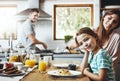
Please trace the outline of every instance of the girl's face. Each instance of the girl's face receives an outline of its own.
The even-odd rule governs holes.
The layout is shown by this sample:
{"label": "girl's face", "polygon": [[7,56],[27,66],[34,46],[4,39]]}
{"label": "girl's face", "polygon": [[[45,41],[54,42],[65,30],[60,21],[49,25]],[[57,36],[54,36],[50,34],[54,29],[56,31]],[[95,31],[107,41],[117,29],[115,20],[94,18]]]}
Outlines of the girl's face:
{"label": "girl's face", "polygon": [[114,14],[110,15],[106,15],[103,20],[103,25],[106,31],[110,31],[116,27],[117,27],[118,23],[119,23],[119,19],[118,15]]}
{"label": "girl's face", "polygon": [[93,51],[95,49],[96,45],[96,39],[90,35],[86,34],[82,34],[78,36],[77,35],[77,40],[79,44],[79,48],[81,49],[85,49],[89,51]]}

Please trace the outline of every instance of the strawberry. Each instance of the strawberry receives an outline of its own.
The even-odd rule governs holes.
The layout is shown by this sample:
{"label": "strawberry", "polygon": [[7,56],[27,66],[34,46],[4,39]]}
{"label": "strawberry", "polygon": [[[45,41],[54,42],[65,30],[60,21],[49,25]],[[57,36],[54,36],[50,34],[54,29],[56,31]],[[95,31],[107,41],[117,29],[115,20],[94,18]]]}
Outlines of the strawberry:
{"label": "strawberry", "polygon": [[6,68],[9,68],[14,67],[14,64],[12,63],[7,63],[5,64]]}

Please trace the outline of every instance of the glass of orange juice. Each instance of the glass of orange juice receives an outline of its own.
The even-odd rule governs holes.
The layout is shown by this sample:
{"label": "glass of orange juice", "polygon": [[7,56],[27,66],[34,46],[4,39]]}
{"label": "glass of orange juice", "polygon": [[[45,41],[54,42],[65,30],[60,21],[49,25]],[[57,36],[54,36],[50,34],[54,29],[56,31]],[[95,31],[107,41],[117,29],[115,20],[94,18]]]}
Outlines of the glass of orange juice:
{"label": "glass of orange juice", "polygon": [[47,65],[45,61],[41,60],[42,61],[39,61],[38,69],[40,73],[45,73],[47,68]]}

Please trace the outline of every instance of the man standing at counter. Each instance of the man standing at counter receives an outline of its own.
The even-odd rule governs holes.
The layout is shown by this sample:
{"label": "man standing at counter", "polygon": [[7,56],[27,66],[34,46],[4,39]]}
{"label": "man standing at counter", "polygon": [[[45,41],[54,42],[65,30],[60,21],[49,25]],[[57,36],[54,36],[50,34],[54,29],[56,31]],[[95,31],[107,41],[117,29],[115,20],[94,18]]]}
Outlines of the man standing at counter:
{"label": "man standing at counter", "polygon": [[37,51],[41,50],[34,45],[39,44],[40,44],[46,49],[47,49],[47,45],[43,42],[38,40],[35,36],[35,32],[34,27],[35,29],[35,24],[38,20],[39,14],[39,10],[37,9],[31,9],[29,14],[29,18],[24,22],[22,26],[21,37],[22,42],[24,45],[26,50],[25,51],[27,52],[31,49]]}

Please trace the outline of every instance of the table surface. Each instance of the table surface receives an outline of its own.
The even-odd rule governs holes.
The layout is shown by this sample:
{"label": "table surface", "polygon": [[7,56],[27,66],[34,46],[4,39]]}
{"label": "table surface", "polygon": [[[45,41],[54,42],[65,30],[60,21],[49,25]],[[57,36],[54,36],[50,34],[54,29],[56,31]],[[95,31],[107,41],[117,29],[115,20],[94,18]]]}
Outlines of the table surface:
{"label": "table surface", "polygon": [[29,74],[20,80],[21,81],[29,81],[27,80],[32,81],[90,81],[88,77],[84,76],[78,77],[68,77],[70,78],[66,77],[68,78],[63,77],[59,77],[51,76],[46,73],[40,73],[39,74],[38,69],[36,69],[32,71],[33,72]]}
{"label": "table surface", "polygon": [[[47,69],[47,71],[45,73],[41,73],[38,71],[38,68],[35,69],[29,73],[28,75],[24,76],[20,81],[28,81],[29,80],[29,81],[90,81],[88,77],[85,76],[81,76],[81,75],[80,76],[75,76],[75,77],[59,77],[59,76],[52,76],[47,74],[47,72],[52,70],[58,70],[59,68],[53,67],[52,65],[50,68]],[[80,71],[79,69],[76,70]],[[60,68],[61,69],[61,68]]]}
{"label": "table surface", "polygon": [[[27,75],[21,76],[16,76],[10,77],[0,76],[0,79],[4,81],[29,81],[27,80],[32,81],[90,81],[88,77],[84,76],[69,77],[65,78],[67,77],[54,77],[47,74],[47,72],[45,73],[41,73],[37,70],[39,69],[38,68],[34,69],[29,73]],[[57,68],[52,65],[50,65],[52,66],[48,68],[47,71],[56,70],[60,68]],[[52,62],[52,64],[53,64],[57,62]],[[58,62],[56,63],[61,63],[62,62]],[[77,70],[79,71],[79,67]],[[69,63],[71,63],[70,61]]]}

